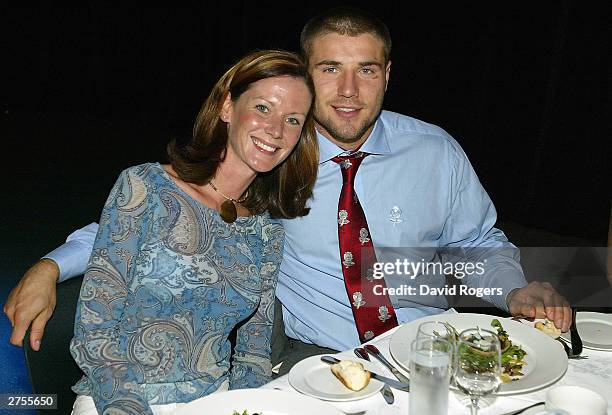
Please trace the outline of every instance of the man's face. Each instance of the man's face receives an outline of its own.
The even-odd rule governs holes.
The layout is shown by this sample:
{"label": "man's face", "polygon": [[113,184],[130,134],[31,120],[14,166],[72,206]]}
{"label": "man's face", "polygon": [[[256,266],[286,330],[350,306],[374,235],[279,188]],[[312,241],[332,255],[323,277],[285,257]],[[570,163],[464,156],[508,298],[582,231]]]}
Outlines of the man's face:
{"label": "man's face", "polygon": [[309,69],[315,85],[315,100],[314,117],[322,134],[342,148],[348,150],[358,148],[368,137],[381,110],[390,71],[390,62],[385,65],[383,41],[368,33],[353,37],[331,33],[314,38],[309,59]]}

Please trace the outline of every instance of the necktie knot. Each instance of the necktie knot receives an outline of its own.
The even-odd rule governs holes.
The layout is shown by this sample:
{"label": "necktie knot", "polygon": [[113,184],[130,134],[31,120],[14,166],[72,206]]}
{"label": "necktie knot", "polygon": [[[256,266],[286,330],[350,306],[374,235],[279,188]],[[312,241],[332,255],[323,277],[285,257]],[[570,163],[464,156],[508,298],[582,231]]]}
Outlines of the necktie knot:
{"label": "necktie knot", "polygon": [[369,154],[364,152],[357,152],[350,155],[344,156],[336,156],[332,158],[332,162],[333,161],[340,165],[344,183],[353,183],[357,171],[363,159]]}

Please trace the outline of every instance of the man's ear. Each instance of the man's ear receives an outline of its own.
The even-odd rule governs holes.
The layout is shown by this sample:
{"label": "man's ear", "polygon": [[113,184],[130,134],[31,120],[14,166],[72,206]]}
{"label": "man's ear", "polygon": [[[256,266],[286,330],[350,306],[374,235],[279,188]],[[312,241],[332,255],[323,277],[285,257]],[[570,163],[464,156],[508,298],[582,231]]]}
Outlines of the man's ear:
{"label": "man's ear", "polygon": [[228,124],[230,120],[231,119],[233,107],[233,103],[231,99],[231,94],[232,93],[228,92],[225,98],[221,108],[220,115],[220,119]]}
{"label": "man's ear", "polygon": [[385,92],[386,92],[389,80],[390,75],[391,63],[393,62],[389,61],[386,66],[385,73]]}

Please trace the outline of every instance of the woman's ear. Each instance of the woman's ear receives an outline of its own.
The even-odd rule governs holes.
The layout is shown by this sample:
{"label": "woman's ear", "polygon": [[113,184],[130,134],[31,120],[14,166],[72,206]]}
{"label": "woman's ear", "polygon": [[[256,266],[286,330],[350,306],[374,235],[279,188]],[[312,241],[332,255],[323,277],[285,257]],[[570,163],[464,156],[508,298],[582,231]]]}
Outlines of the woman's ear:
{"label": "woman's ear", "polygon": [[233,106],[233,103],[231,99],[231,94],[232,93],[228,92],[225,98],[221,108],[220,117],[221,120],[227,123],[229,123],[229,122],[231,118]]}

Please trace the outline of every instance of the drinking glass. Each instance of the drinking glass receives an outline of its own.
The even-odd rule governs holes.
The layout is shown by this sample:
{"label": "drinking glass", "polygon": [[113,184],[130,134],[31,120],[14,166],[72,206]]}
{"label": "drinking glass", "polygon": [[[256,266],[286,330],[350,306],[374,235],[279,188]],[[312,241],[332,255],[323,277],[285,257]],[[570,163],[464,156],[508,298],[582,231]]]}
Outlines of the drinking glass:
{"label": "drinking glass", "polygon": [[452,355],[452,345],[446,339],[427,336],[414,339],[411,344],[409,369],[410,367],[410,386],[409,413],[414,414],[447,415],[448,406],[449,384]]}
{"label": "drinking glass", "polygon": [[479,398],[491,394],[497,390],[501,382],[502,367],[501,362],[501,347],[498,337],[493,331],[476,328],[462,331],[457,341],[458,350],[457,367],[455,374],[455,381],[460,390],[469,396],[471,403],[471,415],[477,415]]}
{"label": "drinking glass", "polygon": [[452,341],[453,345],[455,343],[456,333],[453,327],[449,323],[441,321],[427,321],[419,324],[417,331],[417,337],[422,336],[430,336],[447,338]]}
{"label": "drinking glass", "polygon": [[419,324],[417,331],[417,338],[439,338],[449,341],[451,348],[451,360],[449,368],[450,369],[451,383],[453,382],[454,374],[456,370],[457,346],[457,341],[458,334],[454,328],[449,323],[441,321],[427,321]]}

